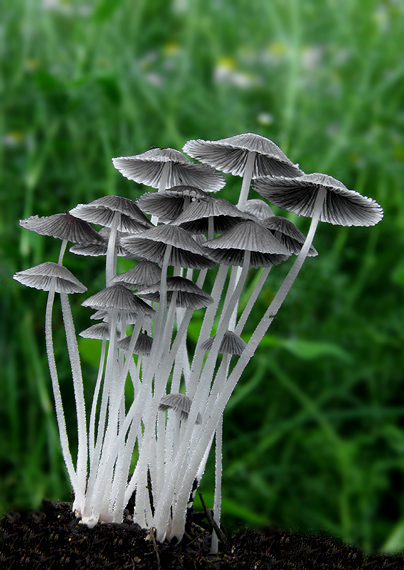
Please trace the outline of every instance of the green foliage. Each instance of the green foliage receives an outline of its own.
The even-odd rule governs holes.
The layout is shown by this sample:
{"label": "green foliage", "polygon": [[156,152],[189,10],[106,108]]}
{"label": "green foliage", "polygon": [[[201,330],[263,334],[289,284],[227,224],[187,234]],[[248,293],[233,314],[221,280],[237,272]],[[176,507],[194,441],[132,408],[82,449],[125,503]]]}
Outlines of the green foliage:
{"label": "green foliage", "polygon": [[[121,177],[111,164],[111,157],[139,153],[153,145],[180,148],[190,138],[216,139],[251,130],[273,139],[304,171],[330,173],[352,189],[374,198],[385,208],[385,219],[375,228],[339,228],[321,224],[315,242],[320,257],[310,259],[231,399],[224,419],[224,524],[235,518],[243,524],[275,524],[302,529],[326,529],[369,551],[403,549],[404,404],[402,393],[404,322],[403,282],[404,206],[402,183],[404,176],[404,64],[399,50],[404,32],[404,4],[390,0],[305,1],[175,0],[168,2],[129,1],[27,0],[3,6],[0,39],[0,138],[0,275],[1,287],[0,355],[2,364],[0,404],[0,508],[37,507],[43,497],[69,500],[69,489],[60,454],[43,338],[44,294],[23,289],[10,278],[14,272],[47,260],[56,261],[58,242],[19,229],[16,221],[32,214],[51,215],[108,193],[137,198],[144,189]],[[90,295],[100,288],[101,263],[66,255],[66,265],[88,286]],[[289,266],[273,270],[246,332],[251,334]],[[62,327],[54,332],[67,411],[73,398]],[[91,392],[96,372],[89,344],[84,365]],[[213,487],[213,469],[210,463],[201,488],[209,504]],[[78,332],[91,324],[85,311],[78,311],[81,298],[73,308]],[[222,194],[229,199],[240,182],[231,177]],[[307,220],[297,219],[302,232],[308,229]],[[74,432],[75,417],[66,416]]]}

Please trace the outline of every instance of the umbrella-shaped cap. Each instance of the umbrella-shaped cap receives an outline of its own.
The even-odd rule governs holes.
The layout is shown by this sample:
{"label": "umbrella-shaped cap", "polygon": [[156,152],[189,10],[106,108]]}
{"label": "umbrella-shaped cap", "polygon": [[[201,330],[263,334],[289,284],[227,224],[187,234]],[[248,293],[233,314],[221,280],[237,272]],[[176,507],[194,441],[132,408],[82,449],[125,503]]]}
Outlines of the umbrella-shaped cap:
{"label": "umbrella-shaped cap", "polygon": [[67,268],[59,264],[51,262],[46,262],[23,271],[18,272],[12,277],[17,281],[24,285],[41,290],[48,291],[54,283],[56,293],[84,293],[87,289]]}
{"label": "umbrella-shaped cap", "polygon": [[265,228],[259,223],[252,221],[242,221],[221,236],[207,241],[202,248],[209,248],[210,254],[220,262],[226,265],[243,265],[245,251],[251,251],[251,256],[250,263],[251,267],[261,267],[273,265],[277,265],[288,258],[290,254],[286,247],[277,240],[270,231]]}
{"label": "umbrella-shaped cap", "polygon": [[196,269],[206,268],[210,268],[218,264],[211,259],[205,250],[199,246],[189,233],[183,229],[169,224],[165,224],[126,238],[122,240],[124,246],[129,252],[159,264],[163,263],[166,250],[168,245],[172,246],[171,254],[168,263],[170,265],[178,266]]}
{"label": "umbrella-shaped cap", "polygon": [[[241,355],[247,345],[241,338],[240,336],[235,333],[231,331],[226,331],[220,344],[219,353],[224,354]],[[206,351],[211,351],[216,335],[214,335],[205,341],[201,344],[201,348]]]}
{"label": "umbrella-shaped cap", "polygon": [[188,185],[203,189],[207,191],[216,191],[221,189],[226,184],[222,174],[209,167],[191,162],[182,152],[169,148],[153,148],[141,154],[132,156],[118,157],[112,159],[114,167],[120,171],[122,175],[127,178],[154,188],[158,188],[165,164],[170,163],[166,186],[168,188],[179,185]]}
{"label": "umbrella-shaped cap", "polygon": [[[293,222],[281,216],[272,216],[261,221],[262,225],[271,231],[279,241],[282,244],[291,252],[289,253],[297,254],[299,253],[306,239],[304,235],[296,226]],[[311,246],[308,253],[309,258],[319,255],[315,248]]]}
{"label": "umbrella-shaped cap", "polygon": [[128,232],[130,233],[140,231],[152,227],[151,223],[136,204],[135,202],[127,198],[116,196],[103,196],[87,204],[79,204],[69,212],[83,220],[96,224],[111,227],[114,219],[115,213],[119,212],[121,215],[117,229],[122,232]]}
{"label": "umbrella-shaped cap", "polygon": [[260,135],[252,133],[246,133],[215,141],[197,140],[190,140],[184,145],[183,150],[192,157],[227,173],[240,176],[244,175],[249,153],[255,151],[256,155],[252,174],[252,178],[266,175],[279,176],[297,176],[303,172],[293,163],[274,142]]}
{"label": "umbrella-shaped cap", "polygon": [[[99,340],[109,340],[109,325],[106,323],[98,323],[93,325],[78,334],[83,338]],[[119,337],[119,332],[117,329],[116,332],[117,336]]]}
{"label": "umbrella-shaped cap", "polygon": [[176,186],[161,192],[149,192],[142,195],[137,201],[138,206],[145,212],[158,217],[160,221],[171,221],[177,218],[183,211],[185,206],[189,204],[192,200],[211,195],[197,188],[189,186]]}
{"label": "umbrella-shaped cap", "polygon": [[129,289],[120,284],[117,284],[106,288],[85,300],[82,304],[82,306],[103,310],[104,309],[116,309],[120,311],[136,313],[142,312],[146,316],[152,318],[156,312],[152,308],[143,301],[135,296]]}
{"label": "umbrella-shaped cap", "polygon": [[149,261],[142,261],[134,267],[123,273],[116,275],[112,280],[112,284],[121,283],[132,288],[147,287],[161,280],[161,268],[156,265],[156,264]]}
{"label": "umbrella-shaped cap", "polygon": [[251,219],[250,215],[243,212],[231,203],[224,199],[208,195],[209,196],[194,200],[179,216],[172,224],[181,227],[194,234],[207,233],[208,231],[209,218],[213,218],[214,233],[221,233],[226,231],[244,219]]}
{"label": "umbrella-shaped cap", "polygon": [[[134,324],[138,319],[138,313],[123,311],[125,312],[118,312],[118,317],[117,322],[120,323],[125,322],[125,324]],[[90,320],[103,320],[104,323],[109,323],[111,315],[110,311],[106,310],[97,310],[94,314],[90,316]]]}
{"label": "umbrella-shaped cap", "polygon": [[[168,302],[170,302],[174,292],[176,293],[176,306],[186,308],[191,308],[195,310],[200,309],[205,307],[213,302],[213,298],[201,289],[194,283],[191,280],[178,276],[167,278],[167,296]],[[151,301],[159,302],[160,298],[160,283],[157,283],[137,293],[138,295]]]}
{"label": "umbrella-shaped cap", "polygon": [[[162,397],[160,401],[159,408],[160,411],[165,411],[169,409],[172,409],[180,413],[181,420],[187,419],[190,411],[191,407],[192,400],[187,396],[183,394],[169,394]],[[200,424],[203,420],[199,412],[196,420],[196,424]]]}
{"label": "umbrella-shaped cap", "polygon": [[331,176],[317,173],[303,175],[292,179],[264,177],[254,182],[254,189],[273,204],[302,216],[311,217],[319,188],[324,188],[326,193],[320,217],[321,221],[328,222],[332,224],[346,226],[371,226],[376,224],[383,218],[383,211],[379,204],[374,200],[364,196],[355,191],[347,189],[345,185]]}
{"label": "umbrella-shaped cap", "polygon": [[19,221],[20,226],[42,235],[50,236],[75,243],[84,244],[93,244],[102,243],[102,239],[99,235],[87,222],[72,215],[68,212],[43,217],[33,216]]}
{"label": "umbrella-shaped cap", "polygon": [[[145,356],[149,356],[152,348],[153,340],[146,332],[139,334],[132,353]],[[128,350],[131,340],[131,336],[127,336],[118,342],[118,348],[124,350]]]}
{"label": "umbrella-shaped cap", "polygon": [[[101,241],[95,244],[78,244],[71,247],[69,251],[75,254],[79,255],[96,257],[97,256],[103,256],[107,254],[108,244],[108,239],[111,231],[109,227],[104,227],[97,233]],[[129,235],[129,234],[117,231],[115,246],[117,255],[121,257],[129,258],[129,252],[124,249],[121,244],[121,237]]]}
{"label": "umbrella-shaped cap", "polygon": [[273,211],[267,203],[260,199],[250,199],[249,201],[248,199],[244,208],[244,212],[256,217],[257,219],[262,220],[274,215]]}

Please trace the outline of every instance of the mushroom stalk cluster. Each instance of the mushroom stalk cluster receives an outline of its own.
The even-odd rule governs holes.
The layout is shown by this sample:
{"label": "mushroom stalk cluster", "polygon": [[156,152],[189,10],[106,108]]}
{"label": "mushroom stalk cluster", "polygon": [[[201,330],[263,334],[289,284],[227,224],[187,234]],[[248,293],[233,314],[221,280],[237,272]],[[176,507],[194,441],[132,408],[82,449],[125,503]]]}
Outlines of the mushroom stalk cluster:
{"label": "mushroom stalk cluster", "polygon": [[[217,141],[189,140],[183,150],[203,164],[195,163],[177,150],[157,147],[138,155],[112,159],[115,167],[129,179],[159,191],[145,193],[136,202],[119,196],[103,196],[88,204],[79,204],[67,212],[41,218],[34,216],[19,222],[23,228],[63,240],[57,264],[49,261],[13,275],[18,282],[48,292],[45,320],[46,346],[62,451],[74,495],[73,509],[82,524],[92,527],[99,522],[121,522],[130,499],[134,504],[133,520],[144,528],[155,528],[158,541],[183,539],[186,516],[204,472],[212,445],[215,439],[216,467],[213,517],[220,526],[223,413],[232,392],[287,295],[307,256],[318,255],[312,243],[319,220],[342,225],[374,225],[382,219],[383,211],[375,201],[346,188],[341,182],[325,174],[306,174],[269,139],[248,133]],[[89,379],[83,378],[69,295],[87,290],[63,264],[67,242],[73,242],[70,252],[80,255],[105,256],[105,288],[85,299],[81,305],[95,311],[89,318],[101,321],[81,332],[81,344],[92,338],[100,342],[100,362],[92,395]],[[56,296],[60,298],[75,399],[78,447],[76,460],[72,458],[53,343],[52,324]],[[291,263],[288,274],[247,343],[243,338],[246,323],[273,266]],[[288,218],[275,216],[269,204],[261,199],[248,199],[252,179],[256,191],[271,204],[313,219],[306,238]],[[224,177],[217,169],[243,178],[240,195],[233,203],[213,195],[225,185]],[[187,335],[194,312],[198,311],[199,338],[191,355]],[[256,283],[242,312],[238,311],[239,301],[246,283]],[[133,268],[118,274],[118,257],[133,260]],[[219,538],[213,532],[211,552],[217,552]],[[88,419],[85,394],[92,400]]]}

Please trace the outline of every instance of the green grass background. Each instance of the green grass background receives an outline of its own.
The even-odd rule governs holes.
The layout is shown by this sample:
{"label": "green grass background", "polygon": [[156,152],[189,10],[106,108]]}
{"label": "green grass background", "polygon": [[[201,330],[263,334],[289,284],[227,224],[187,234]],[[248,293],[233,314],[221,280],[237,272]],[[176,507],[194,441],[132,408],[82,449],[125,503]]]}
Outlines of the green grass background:
{"label": "green grass background", "polygon": [[[324,529],[369,551],[404,549],[404,406],[403,387],[404,293],[404,62],[402,56],[404,29],[404,3],[392,0],[152,0],[70,0],[0,0],[0,278],[1,284],[0,367],[0,510],[38,507],[42,498],[68,500],[69,487],[59,448],[43,338],[45,294],[19,286],[11,277],[14,272],[57,257],[58,242],[20,229],[17,220],[33,214],[49,215],[109,193],[136,198],[146,189],[123,178],[112,166],[111,157],[141,153],[152,145],[180,148],[189,138],[217,139],[252,130],[273,140],[305,171],[329,173],[351,188],[376,199],[385,209],[385,219],[375,228],[341,228],[321,223],[314,243],[320,255],[308,261],[266,338],[243,375],[225,414],[223,495],[224,524],[230,529],[271,524],[303,530]],[[93,292],[102,286],[102,261],[87,262],[70,254],[65,263]],[[70,406],[70,378],[61,325],[55,331],[62,383]],[[262,295],[249,329],[267,307],[287,266],[278,268]],[[213,470],[210,464],[201,487],[208,505],[213,499]],[[79,331],[89,326],[88,315],[76,298],[73,305]],[[94,380],[91,349],[86,349],[83,362],[90,394]],[[222,195],[234,201],[241,181],[228,176]],[[308,220],[298,219],[299,228],[307,232]],[[76,420],[67,413],[70,429]]]}

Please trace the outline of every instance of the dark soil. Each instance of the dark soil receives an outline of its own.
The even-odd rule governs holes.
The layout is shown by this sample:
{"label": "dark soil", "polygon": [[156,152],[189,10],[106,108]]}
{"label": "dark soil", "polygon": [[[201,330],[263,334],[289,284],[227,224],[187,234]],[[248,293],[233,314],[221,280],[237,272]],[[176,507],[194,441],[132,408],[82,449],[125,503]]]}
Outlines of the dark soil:
{"label": "dark soil", "polygon": [[305,535],[273,528],[260,532],[245,531],[230,539],[222,536],[218,555],[210,555],[210,530],[206,513],[193,513],[187,524],[187,532],[181,544],[157,544],[152,533],[141,529],[128,518],[121,524],[97,524],[92,530],[78,523],[71,511],[71,503],[43,501],[43,510],[34,512],[18,512],[6,514],[0,523],[0,564],[2,569],[78,569],[120,569],[141,570],[145,569],[168,570],[174,569],[197,570],[207,569],[218,570],[230,569],[234,570],[273,569],[279,570],[314,569],[330,570],[349,569],[357,570],[404,569],[404,555],[394,556],[379,555],[365,556],[359,550],[327,535]]}

